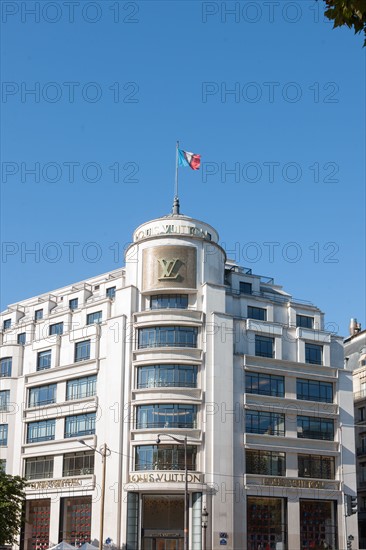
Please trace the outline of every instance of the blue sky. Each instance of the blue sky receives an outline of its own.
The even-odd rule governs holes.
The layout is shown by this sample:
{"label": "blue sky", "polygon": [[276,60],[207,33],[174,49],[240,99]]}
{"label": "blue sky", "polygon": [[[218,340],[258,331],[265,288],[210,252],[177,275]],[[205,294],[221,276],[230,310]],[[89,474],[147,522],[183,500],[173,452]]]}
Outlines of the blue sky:
{"label": "blue sky", "polygon": [[361,37],[346,29],[332,30],[332,24],[323,19],[323,1],[275,2],[170,2],[146,1],[130,2],[107,1],[99,2],[2,2],[2,128],[1,233],[2,247],[1,308],[15,302],[123,266],[123,250],[137,225],[170,212],[174,187],[175,143],[178,138],[183,149],[202,154],[201,171],[180,170],[181,212],[213,224],[230,256],[259,274],[271,276],[295,297],[312,301],[326,312],[327,327],[347,335],[350,316],[365,324],[365,187],[365,56]]}

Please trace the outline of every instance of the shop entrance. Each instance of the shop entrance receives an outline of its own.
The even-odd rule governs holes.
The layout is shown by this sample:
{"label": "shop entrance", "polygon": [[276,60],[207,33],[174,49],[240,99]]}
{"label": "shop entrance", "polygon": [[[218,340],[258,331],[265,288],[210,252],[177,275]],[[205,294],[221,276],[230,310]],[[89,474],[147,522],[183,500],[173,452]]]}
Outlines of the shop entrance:
{"label": "shop entrance", "polygon": [[183,495],[143,495],[142,510],[142,550],[183,550],[184,528],[184,499]]}

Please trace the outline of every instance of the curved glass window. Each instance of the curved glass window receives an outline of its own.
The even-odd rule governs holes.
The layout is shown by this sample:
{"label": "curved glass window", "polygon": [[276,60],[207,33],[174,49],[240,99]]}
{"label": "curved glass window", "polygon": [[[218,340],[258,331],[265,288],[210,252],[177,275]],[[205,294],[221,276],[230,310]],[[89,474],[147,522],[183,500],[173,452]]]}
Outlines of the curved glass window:
{"label": "curved glass window", "polygon": [[144,348],[165,347],[197,347],[197,337],[198,331],[197,327],[173,326],[154,326],[156,327],[141,328],[138,333],[138,348],[140,349]]}
{"label": "curved glass window", "polygon": [[165,294],[161,295],[152,295],[150,298],[150,309],[168,309],[170,308],[175,309],[187,309],[188,305],[188,295],[180,294],[168,295],[170,294]]}
{"label": "curved glass window", "polygon": [[[145,445],[135,447],[135,471],[148,470],[185,470],[184,445],[158,445]],[[196,470],[196,446],[187,446],[187,470]]]}
{"label": "curved glass window", "polygon": [[151,365],[140,367],[138,369],[138,374],[137,387],[140,388],[163,387],[189,387],[193,388],[197,387],[197,366],[168,364],[164,365]]}
{"label": "curved glass window", "polygon": [[136,429],[153,428],[195,428],[196,424],[197,406],[193,405],[177,404],[156,404],[152,405],[143,405],[137,407],[137,418]]}

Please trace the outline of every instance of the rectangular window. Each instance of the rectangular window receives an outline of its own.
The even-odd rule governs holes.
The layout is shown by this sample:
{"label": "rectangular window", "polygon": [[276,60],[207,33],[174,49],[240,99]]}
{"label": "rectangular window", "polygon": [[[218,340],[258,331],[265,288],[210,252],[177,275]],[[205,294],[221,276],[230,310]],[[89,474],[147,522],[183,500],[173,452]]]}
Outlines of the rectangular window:
{"label": "rectangular window", "polygon": [[263,308],[248,306],[247,309],[247,317],[251,319],[261,320],[262,321],[266,321],[267,319],[267,310]]}
{"label": "rectangular window", "polygon": [[260,395],[267,395],[280,397],[284,397],[284,377],[282,376],[263,374],[252,372],[246,372],[245,376],[246,386],[246,392],[248,393]]}
{"label": "rectangular window", "polygon": [[114,298],[115,300],[116,289],[115,285],[114,287],[110,287],[106,289],[106,297],[113,300]]}
{"label": "rectangular window", "polygon": [[68,381],[66,391],[66,400],[71,400],[80,399],[96,395],[96,382],[97,378],[95,374],[92,376],[84,377]]}
{"label": "rectangular window", "polygon": [[139,367],[137,371],[138,374],[137,388],[162,387],[188,387],[192,388],[197,387],[197,366],[187,365],[164,364],[150,365]]}
{"label": "rectangular window", "polygon": [[1,390],[0,393],[0,410],[1,412],[5,412],[9,410],[10,396],[10,390]]}
{"label": "rectangular window", "polygon": [[298,477],[306,477],[322,479],[335,479],[335,461],[334,457],[323,456],[317,455],[298,455]]}
{"label": "rectangular window", "polygon": [[252,284],[247,282],[240,282],[239,285],[239,289],[240,293],[247,294],[252,294]]}
{"label": "rectangular window", "polygon": [[6,330],[10,328],[11,328],[11,319],[7,319],[3,321],[3,329]]}
{"label": "rectangular window", "polygon": [[51,350],[45,350],[37,353],[37,371],[48,369],[51,367]]}
{"label": "rectangular window", "polygon": [[86,324],[89,325],[102,322],[102,311],[99,311],[95,312],[87,314],[87,320]]}
{"label": "rectangular window", "polygon": [[198,331],[197,327],[173,326],[158,326],[154,327],[144,328],[138,331],[138,345],[139,349],[143,348],[166,347],[197,347],[197,339]]}
{"label": "rectangular window", "polygon": [[162,295],[154,295],[150,297],[150,309],[186,309],[188,306],[188,295],[176,294],[173,295],[166,294]]}
{"label": "rectangular window", "polygon": [[258,356],[272,358],[274,357],[274,338],[259,335],[255,335],[255,355]]}
{"label": "rectangular window", "polygon": [[307,416],[297,416],[297,434],[299,438],[303,438],[323,440],[334,440],[334,421],[332,420],[322,418],[318,418]]}
{"label": "rectangular window", "polygon": [[6,459],[0,459],[0,472],[6,473]]}
{"label": "rectangular window", "polygon": [[267,475],[282,476],[286,476],[286,465],[285,461],[286,455],[282,452],[255,450],[246,450],[246,473],[251,474]]}
{"label": "rectangular window", "polygon": [[77,437],[94,434],[95,432],[95,427],[96,413],[88,413],[84,414],[71,416],[65,418],[65,438]]}
{"label": "rectangular window", "polygon": [[0,377],[11,377],[12,371],[12,358],[10,357],[6,357],[1,359],[0,360]]}
{"label": "rectangular window", "polygon": [[35,310],[34,317],[35,321],[37,321],[43,319],[43,309],[38,309],[40,310]]}
{"label": "rectangular window", "polygon": [[245,412],[246,422],[246,432],[249,433],[283,436],[285,435],[285,415],[281,413],[274,413],[262,411],[256,411],[248,410]]}
{"label": "rectangular window", "polygon": [[311,329],[315,328],[314,327],[314,317],[307,316],[303,315],[296,315],[296,326],[299,327]]}
{"label": "rectangular window", "polygon": [[196,422],[197,408],[195,405],[173,404],[165,404],[143,405],[137,407],[137,421],[136,428],[138,429],[153,428],[196,428]]}
{"label": "rectangular window", "polygon": [[28,423],[27,428],[27,443],[31,443],[38,442],[54,440],[55,438],[55,419],[41,421]]}
{"label": "rectangular window", "polygon": [[332,383],[303,379],[297,379],[297,399],[302,400],[307,400],[320,402],[333,403],[333,385]]}
{"label": "rectangular window", "polygon": [[[59,540],[64,540],[76,548],[80,547],[84,543],[89,543],[92,539],[91,534],[92,512],[92,496],[86,496],[84,497],[68,497],[60,499],[60,523]],[[49,545],[44,545],[39,548],[48,548]]]}
{"label": "rectangular window", "polygon": [[94,451],[86,451],[84,452],[78,452],[65,454],[63,458],[63,477],[75,476],[93,474],[94,472]]}
{"label": "rectangular window", "polygon": [[41,499],[27,500],[25,504],[26,514],[27,520],[26,524],[27,534],[27,543],[30,543],[26,547],[30,548],[33,550],[40,550],[49,548],[50,544],[49,536],[50,528],[50,522],[51,500],[50,498],[46,499]]}
{"label": "rectangular window", "polygon": [[26,334],[24,331],[23,333],[19,333],[17,336],[17,343],[20,345],[25,345],[26,341]]}
{"label": "rectangular window", "polygon": [[75,362],[82,361],[90,359],[90,340],[84,340],[86,341],[77,342],[75,345]]}
{"label": "rectangular window", "polygon": [[41,457],[36,457],[25,459],[25,478],[29,480],[38,479],[53,478],[53,473],[54,457]]}
{"label": "rectangular window", "polygon": [[[332,500],[322,500],[318,499],[314,500],[300,499],[300,540],[303,541],[301,546],[302,550],[325,549],[333,550],[339,548],[338,544],[337,515],[337,502]],[[342,544],[341,548],[345,548]]]}
{"label": "rectangular window", "polygon": [[[247,544],[246,548],[249,550],[284,550],[288,548],[287,541],[288,537],[287,530],[287,499],[264,497],[255,497],[247,496]],[[300,549],[304,550],[308,548],[302,545]]]}
{"label": "rectangular window", "polygon": [[49,385],[40,386],[29,389],[29,393],[28,406],[31,407],[36,407],[54,403],[56,402],[56,392],[57,384],[51,384]]}
{"label": "rectangular window", "polygon": [[62,335],[63,333],[63,322],[58,322],[60,323],[51,324],[49,327],[49,335]]}
{"label": "rectangular window", "polygon": [[323,347],[320,345],[305,343],[305,361],[306,363],[322,365],[322,353]]}
{"label": "rectangular window", "polygon": [[77,309],[78,309],[78,298],[74,298],[69,300],[69,308],[72,312],[73,311]]}
{"label": "rectangular window", "polygon": [[[143,445],[135,447],[135,471],[148,470],[185,470],[184,449],[184,445],[177,445],[161,444],[159,445]],[[187,469],[191,471],[196,469],[196,446],[187,445]]]}
{"label": "rectangular window", "polygon": [[0,446],[7,446],[8,438],[8,425],[6,424],[0,424]]}

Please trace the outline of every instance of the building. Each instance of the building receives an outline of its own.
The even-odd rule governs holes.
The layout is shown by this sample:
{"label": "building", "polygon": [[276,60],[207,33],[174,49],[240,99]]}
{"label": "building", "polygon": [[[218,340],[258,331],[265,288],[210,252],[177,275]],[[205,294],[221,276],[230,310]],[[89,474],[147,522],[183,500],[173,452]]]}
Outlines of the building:
{"label": "building", "polygon": [[357,320],[352,319],[350,325],[350,336],[344,340],[345,356],[347,365],[353,372],[354,405],[355,434],[357,459],[356,461],[357,483],[358,511],[358,523],[360,548],[366,548],[366,330],[361,330],[361,326],[357,322]]}
{"label": "building", "polygon": [[[358,548],[356,518],[345,516],[343,492],[355,492],[354,449],[352,373],[344,364],[342,338],[324,330],[323,314],[315,305],[293,298],[271,279],[259,276],[227,259],[214,227],[181,214],[176,200],[172,214],[143,224],[133,233],[133,241],[126,252],[125,267],[12,305],[2,313],[0,457],[8,473],[25,475],[28,479],[26,511],[27,522],[20,538],[21,550],[40,550],[63,539],[78,546],[85,541],[99,542],[102,518],[102,539],[129,550],[183,549],[185,509],[184,492],[187,488],[189,550],[220,548],[258,550],[344,549],[350,532],[354,538],[353,548]],[[202,511],[208,511],[208,528],[201,529]],[[101,495],[105,485],[105,510],[101,513]],[[103,464],[107,470],[103,484]]]}

